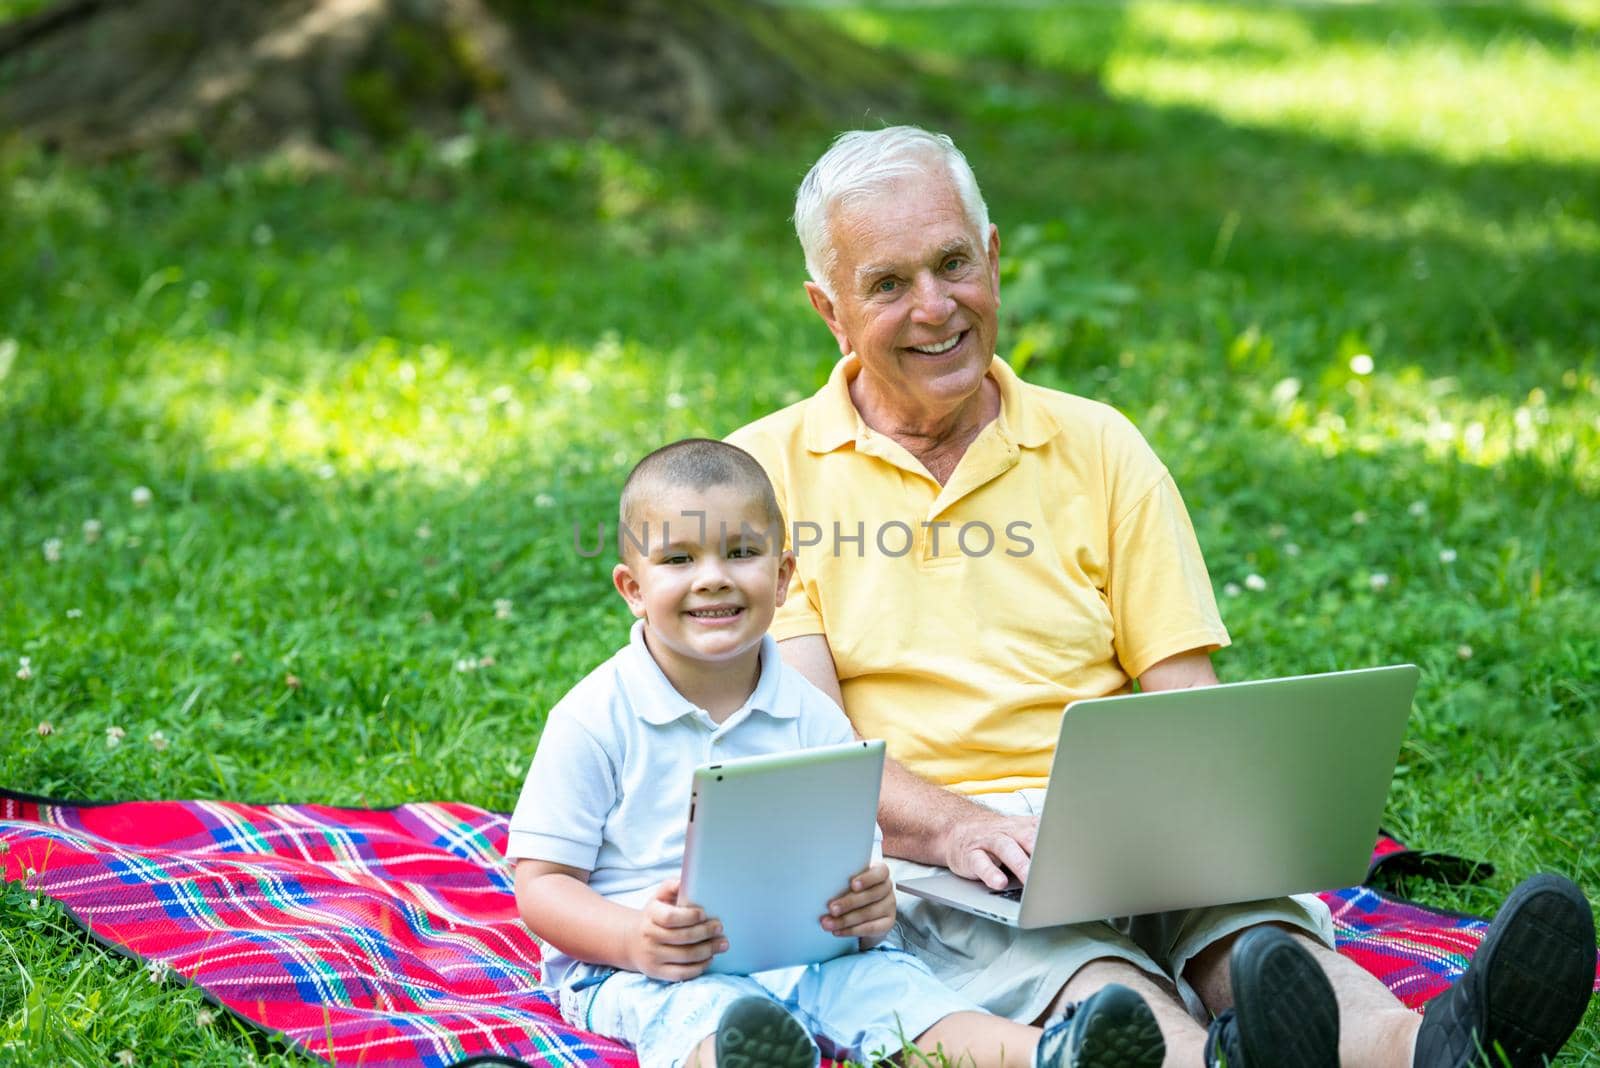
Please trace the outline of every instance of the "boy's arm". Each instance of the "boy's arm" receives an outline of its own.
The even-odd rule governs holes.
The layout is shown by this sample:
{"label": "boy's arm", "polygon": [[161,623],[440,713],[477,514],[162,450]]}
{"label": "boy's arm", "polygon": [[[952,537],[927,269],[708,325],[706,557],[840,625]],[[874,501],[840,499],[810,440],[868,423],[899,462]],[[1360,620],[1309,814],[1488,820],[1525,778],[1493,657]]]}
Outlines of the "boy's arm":
{"label": "boy's arm", "polygon": [[524,857],[518,860],[515,872],[515,894],[520,918],[536,936],[576,959],[642,973],[656,979],[681,980],[701,975],[713,955],[728,948],[718,921],[707,918],[698,907],[676,905],[679,879],[664,880],[643,909],[634,909],[608,900],[588,886],[589,871]]}
{"label": "boy's arm", "polygon": [[896,917],[896,907],[893,881],[886,865],[879,860],[852,878],[848,891],[829,902],[829,914],[821,918],[823,928],[840,937],[857,937],[861,950],[868,950],[881,943],[892,928]]}

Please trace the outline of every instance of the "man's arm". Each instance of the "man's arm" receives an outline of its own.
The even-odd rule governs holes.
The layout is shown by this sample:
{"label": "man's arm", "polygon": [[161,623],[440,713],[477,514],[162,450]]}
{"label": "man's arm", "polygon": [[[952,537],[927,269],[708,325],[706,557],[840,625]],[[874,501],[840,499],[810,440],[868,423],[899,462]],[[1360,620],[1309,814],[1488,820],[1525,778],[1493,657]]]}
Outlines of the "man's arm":
{"label": "man's arm", "polygon": [[1142,691],[1146,692],[1203,687],[1217,685],[1219,681],[1214,671],[1209,652],[1202,649],[1196,649],[1177,654],[1161,661],[1147,669],[1138,679]]}
{"label": "man's arm", "polygon": [[[1038,820],[1029,817],[1006,817],[947,789],[924,780],[891,758],[885,764],[879,811],[885,854],[921,863],[945,866],[958,874],[980,880],[995,889],[1003,889],[1011,879],[1005,868],[1025,880]],[[834,658],[824,635],[804,635],[779,642],[782,659],[844,709]]]}

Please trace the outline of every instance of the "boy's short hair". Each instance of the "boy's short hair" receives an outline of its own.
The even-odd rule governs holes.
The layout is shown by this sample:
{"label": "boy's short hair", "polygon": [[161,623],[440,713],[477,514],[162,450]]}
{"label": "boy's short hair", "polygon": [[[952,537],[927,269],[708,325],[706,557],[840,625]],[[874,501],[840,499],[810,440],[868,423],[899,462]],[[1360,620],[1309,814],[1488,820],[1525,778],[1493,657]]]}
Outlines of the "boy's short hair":
{"label": "boy's short hair", "polygon": [[756,459],[742,449],[725,442],[704,438],[689,438],[670,443],[648,454],[635,465],[624,484],[619,503],[618,556],[626,560],[630,542],[636,550],[641,543],[629,534],[638,534],[635,524],[653,487],[688,488],[700,492],[715,486],[730,486],[759,501],[775,534],[773,539],[779,551],[785,544],[784,518],[769,477]]}

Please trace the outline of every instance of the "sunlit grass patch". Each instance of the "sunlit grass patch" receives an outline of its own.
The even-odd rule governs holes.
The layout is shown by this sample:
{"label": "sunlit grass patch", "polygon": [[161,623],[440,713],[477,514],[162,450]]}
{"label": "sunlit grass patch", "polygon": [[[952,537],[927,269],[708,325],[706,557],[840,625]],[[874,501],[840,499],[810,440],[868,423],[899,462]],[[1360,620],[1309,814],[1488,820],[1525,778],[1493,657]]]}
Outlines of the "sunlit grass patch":
{"label": "sunlit grass patch", "polygon": [[1600,162],[1600,131],[1585,117],[1600,107],[1600,53],[1590,32],[1571,26],[1567,46],[1559,49],[1511,28],[1484,41],[1459,38],[1448,17],[1428,9],[1400,8],[1388,34],[1346,38],[1339,33],[1340,12],[1331,8],[1293,8],[1268,11],[1184,4],[1144,3],[1130,6],[1127,32],[1106,65],[1106,86],[1116,95],[1167,106],[1182,105],[1214,113],[1232,122],[1332,138],[1370,149],[1421,152],[1456,164],[1485,160],[1537,160],[1567,163]]}

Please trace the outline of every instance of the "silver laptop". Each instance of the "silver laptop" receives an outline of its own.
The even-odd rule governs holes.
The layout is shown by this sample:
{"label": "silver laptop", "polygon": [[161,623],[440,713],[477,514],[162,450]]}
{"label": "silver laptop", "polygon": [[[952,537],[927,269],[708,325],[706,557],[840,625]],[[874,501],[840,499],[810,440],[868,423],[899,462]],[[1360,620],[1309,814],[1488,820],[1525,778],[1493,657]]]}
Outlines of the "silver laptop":
{"label": "silver laptop", "polygon": [[857,950],[857,939],[836,937],[819,925],[830,900],[847,890],[851,878],[867,867],[872,857],[885,747],[880,739],[734,759],[699,767],[694,774],[679,903],[693,902],[721,922],[730,949],[712,958],[709,972],[741,974],[822,961]]}
{"label": "silver laptop", "polygon": [[998,892],[948,872],[902,882],[898,889],[1025,929],[1346,887],[1364,880],[1420,673],[1413,664],[1072,702],[1064,713],[1026,886]]}

